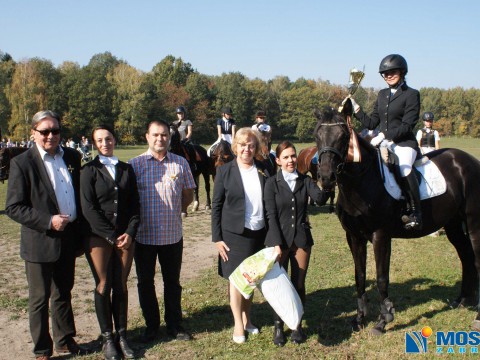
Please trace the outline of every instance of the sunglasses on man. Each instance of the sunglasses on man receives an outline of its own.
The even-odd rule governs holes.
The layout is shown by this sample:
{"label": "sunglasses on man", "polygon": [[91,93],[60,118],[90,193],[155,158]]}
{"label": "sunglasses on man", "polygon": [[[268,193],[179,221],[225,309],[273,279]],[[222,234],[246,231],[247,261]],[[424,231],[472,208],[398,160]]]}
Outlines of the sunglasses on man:
{"label": "sunglasses on man", "polygon": [[39,130],[35,129],[33,130],[39,133],[43,136],[47,136],[51,133],[53,134],[51,135],[56,135],[60,134],[60,129],[58,128],[55,128],[51,129],[47,129]]}

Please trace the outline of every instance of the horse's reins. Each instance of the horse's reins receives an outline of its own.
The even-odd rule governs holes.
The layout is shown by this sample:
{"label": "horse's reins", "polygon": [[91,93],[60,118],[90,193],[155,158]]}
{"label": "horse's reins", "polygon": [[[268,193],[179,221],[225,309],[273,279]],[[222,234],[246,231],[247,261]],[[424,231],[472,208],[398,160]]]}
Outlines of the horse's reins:
{"label": "horse's reins", "polygon": [[[323,154],[328,153],[332,153],[340,158],[341,161],[337,167],[337,173],[340,173],[344,166],[346,154],[348,150],[348,143],[347,141],[346,145],[342,151],[342,152],[333,147],[328,146],[322,147],[322,148],[318,150],[318,158],[319,158],[318,162],[320,165],[320,159]],[[318,128],[324,126],[341,126],[343,131],[344,130],[345,134],[349,134],[347,129],[343,129],[345,125],[346,128],[348,124],[341,122],[336,122],[334,123],[321,123],[317,125]]]}
{"label": "horse's reins", "polygon": [[[333,147],[327,146],[322,148],[318,150],[319,164],[320,162],[320,158],[322,154],[330,152],[339,157],[341,161],[337,166],[336,172],[338,176],[341,174],[350,175],[343,171],[346,163],[347,163],[347,158],[349,146],[349,142],[347,142],[343,148],[342,152]],[[318,127],[325,126],[341,126],[343,131],[350,137],[351,136],[350,131],[353,131],[350,121],[347,123],[342,122],[326,123],[322,123],[318,124]],[[373,161],[370,161],[368,165],[363,170],[360,174],[355,174],[355,176],[360,176],[368,171]]]}

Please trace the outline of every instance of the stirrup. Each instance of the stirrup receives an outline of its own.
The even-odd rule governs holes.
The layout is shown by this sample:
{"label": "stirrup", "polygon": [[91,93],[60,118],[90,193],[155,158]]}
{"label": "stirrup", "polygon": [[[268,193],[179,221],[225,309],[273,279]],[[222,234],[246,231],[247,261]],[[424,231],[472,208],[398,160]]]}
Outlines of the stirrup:
{"label": "stirrup", "polygon": [[407,230],[419,230],[422,228],[422,224],[418,221],[415,215],[411,214],[412,215],[403,215],[401,219],[404,224],[404,228]]}

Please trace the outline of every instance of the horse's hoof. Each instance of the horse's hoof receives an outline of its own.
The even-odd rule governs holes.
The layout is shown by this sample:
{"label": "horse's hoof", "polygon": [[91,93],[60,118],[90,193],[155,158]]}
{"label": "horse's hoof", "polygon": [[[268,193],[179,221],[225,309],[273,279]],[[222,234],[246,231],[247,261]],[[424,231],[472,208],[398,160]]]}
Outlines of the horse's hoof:
{"label": "horse's hoof", "polygon": [[[380,319],[371,330],[370,333],[375,336],[379,336],[384,334],[385,333],[385,329],[386,323],[385,319],[380,318]],[[379,316],[382,317],[382,316],[383,315]]]}
{"label": "horse's hoof", "polygon": [[384,328],[382,327],[375,327],[371,329],[370,333],[375,336],[380,336],[384,334],[385,332]]}
{"label": "horse's hoof", "polygon": [[359,332],[363,330],[364,329],[364,325],[361,323],[359,323],[355,318],[351,323],[352,327],[352,331],[355,332]]}
{"label": "horse's hoof", "polygon": [[182,212],[181,215],[182,220],[183,219],[187,217],[189,215],[185,212]]}
{"label": "horse's hoof", "polygon": [[477,305],[476,297],[472,296],[468,297],[460,297],[450,303],[449,306],[450,308],[455,309],[465,307],[472,307]]}
{"label": "horse's hoof", "polygon": [[207,205],[205,208],[205,210],[211,210],[211,206]]}
{"label": "horse's hoof", "polygon": [[384,319],[385,317],[385,322],[388,323],[392,322],[394,319],[394,318],[393,314],[387,313],[386,315],[385,313]]}
{"label": "horse's hoof", "polygon": [[476,331],[480,331],[480,320],[474,320],[472,324],[472,329]]}
{"label": "horse's hoof", "polygon": [[199,202],[197,201],[195,201],[193,205],[193,209],[192,210],[193,212],[198,211],[199,206]]}

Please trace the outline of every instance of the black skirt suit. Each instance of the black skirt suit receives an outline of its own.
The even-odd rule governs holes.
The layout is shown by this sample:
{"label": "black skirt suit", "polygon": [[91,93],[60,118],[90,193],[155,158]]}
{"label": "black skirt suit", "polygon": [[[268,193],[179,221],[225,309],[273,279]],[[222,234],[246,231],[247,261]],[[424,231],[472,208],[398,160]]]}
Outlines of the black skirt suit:
{"label": "black skirt suit", "polygon": [[299,248],[310,248],[313,244],[313,239],[307,217],[308,195],[316,202],[322,205],[326,203],[328,195],[319,188],[308,175],[298,174],[293,193],[283,176],[282,171],[278,171],[276,175],[269,178],[266,183],[264,191],[264,200],[268,223],[268,231],[265,242],[267,247],[280,245],[283,249],[288,249],[294,244]]}
{"label": "black skirt suit", "polygon": [[[266,228],[255,231],[245,228],[245,191],[237,161],[233,160],[217,169],[214,186],[212,202],[211,222],[212,228],[212,242],[224,241],[230,249],[228,253],[228,261],[225,263],[219,256],[219,274],[225,278],[229,276],[244,259],[252,255],[262,249],[266,233]],[[262,191],[269,174],[260,163],[255,161]]]}
{"label": "black skirt suit", "polygon": [[115,169],[116,175],[114,180],[108,171],[106,167],[102,164],[97,155],[97,157],[82,168],[80,179],[81,195],[81,202],[83,214],[90,226],[90,232],[105,239],[109,243],[113,244],[117,237],[125,233],[129,234],[134,240],[140,221],[140,211],[139,198],[135,174],[131,165],[124,162],[119,161],[116,165]]}

